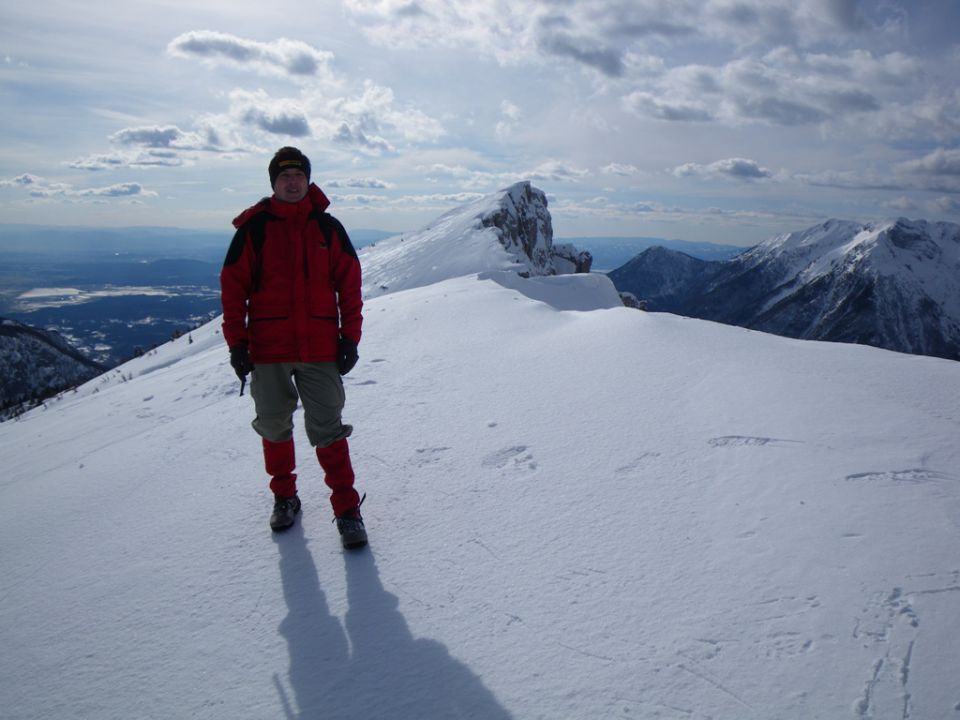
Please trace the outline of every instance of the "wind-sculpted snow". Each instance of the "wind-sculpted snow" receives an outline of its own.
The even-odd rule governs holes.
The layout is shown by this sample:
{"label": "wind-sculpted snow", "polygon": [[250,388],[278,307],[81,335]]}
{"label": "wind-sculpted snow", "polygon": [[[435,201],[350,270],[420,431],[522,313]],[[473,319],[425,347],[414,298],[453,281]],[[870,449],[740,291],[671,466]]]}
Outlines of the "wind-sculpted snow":
{"label": "wind-sculpted snow", "polygon": [[146,718],[353,720],[680,718],[687,720],[946,719],[958,714],[960,666],[960,444],[960,363],[849,345],[799,341],[698,320],[607,306],[604,287],[587,276],[530,278],[474,273],[367,300],[359,364],[345,379],[352,452],[372,545],[357,554],[341,550],[322,477],[296,414],[302,512],[290,533],[272,536],[267,521],[272,506],[249,396],[241,397],[216,321],[0,428],[0,708],[16,720]]}

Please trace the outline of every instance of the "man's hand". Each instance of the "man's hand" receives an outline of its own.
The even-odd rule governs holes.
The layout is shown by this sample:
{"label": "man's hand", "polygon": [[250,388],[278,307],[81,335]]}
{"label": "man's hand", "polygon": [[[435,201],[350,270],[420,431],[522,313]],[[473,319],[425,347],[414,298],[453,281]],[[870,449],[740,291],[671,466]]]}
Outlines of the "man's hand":
{"label": "man's hand", "polygon": [[241,382],[245,382],[247,375],[253,371],[254,365],[249,356],[248,346],[246,342],[242,342],[230,348],[230,361],[231,365]]}
{"label": "man's hand", "polygon": [[359,357],[357,343],[344,337],[340,337],[338,342],[337,363],[340,375],[345,375],[349,373],[357,363]]}

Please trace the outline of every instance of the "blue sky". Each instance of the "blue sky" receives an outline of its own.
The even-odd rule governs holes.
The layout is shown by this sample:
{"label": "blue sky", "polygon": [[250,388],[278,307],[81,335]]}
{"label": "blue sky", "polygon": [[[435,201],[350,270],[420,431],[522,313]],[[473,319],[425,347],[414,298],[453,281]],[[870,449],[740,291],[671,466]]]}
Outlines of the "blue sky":
{"label": "blue sky", "polygon": [[0,221],[94,226],[159,225],[227,229],[235,214],[270,191],[265,167],[277,147],[295,144],[311,157],[315,181],[333,198],[332,212],[349,227],[413,231],[451,207],[525,178],[548,193],[556,236],[641,235],[746,245],[832,217],[865,220],[896,216],[960,222],[960,4],[953,0],[525,0],[279,0],[258,4],[152,0],[106,6],[70,0],[9,4],[0,12],[0,128]]}

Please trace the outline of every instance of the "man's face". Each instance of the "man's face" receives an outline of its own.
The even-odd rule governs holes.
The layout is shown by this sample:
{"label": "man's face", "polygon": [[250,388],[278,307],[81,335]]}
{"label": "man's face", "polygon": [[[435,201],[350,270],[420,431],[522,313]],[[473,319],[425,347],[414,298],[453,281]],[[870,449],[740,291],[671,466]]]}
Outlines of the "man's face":
{"label": "man's face", "polygon": [[302,170],[295,168],[289,168],[279,173],[273,187],[274,193],[277,199],[286,202],[295,203],[300,201],[306,196],[308,189],[308,182],[306,176]]}

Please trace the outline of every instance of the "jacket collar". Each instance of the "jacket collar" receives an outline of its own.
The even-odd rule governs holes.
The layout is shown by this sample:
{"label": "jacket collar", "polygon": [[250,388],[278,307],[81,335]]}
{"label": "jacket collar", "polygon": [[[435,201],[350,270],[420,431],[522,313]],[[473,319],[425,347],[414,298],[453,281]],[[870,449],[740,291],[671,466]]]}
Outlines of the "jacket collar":
{"label": "jacket collar", "polygon": [[330,201],[323,191],[314,183],[310,183],[307,194],[299,203],[286,203],[279,201],[272,197],[264,198],[256,204],[246,209],[233,220],[234,227],[239,228],[258,213],[267,212],[276,215],[287,217],[304,211],[308,213],[313,210],[324,211],[330,205]]}

